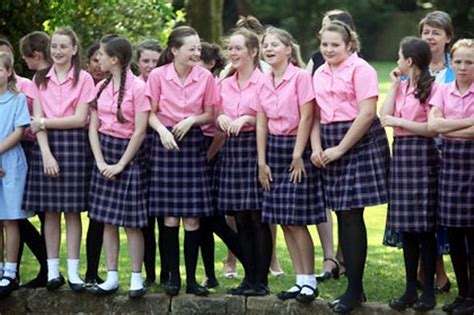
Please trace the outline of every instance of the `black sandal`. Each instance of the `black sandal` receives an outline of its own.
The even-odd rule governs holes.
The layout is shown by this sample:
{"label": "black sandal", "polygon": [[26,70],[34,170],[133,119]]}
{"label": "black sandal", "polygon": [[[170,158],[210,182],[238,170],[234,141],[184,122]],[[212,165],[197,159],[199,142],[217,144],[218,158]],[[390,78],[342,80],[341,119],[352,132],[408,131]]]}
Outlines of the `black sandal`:
{"label": "black sandal", "polygon": [[317,287],[315,288],[314,288],[306,284],[301,287],[301,291],[304,288],[308,288],[312,290],[312,293],[310,294],[304,294],[300,292],[296,297],[296,300],[303,303],[309,303],[316,299],[319,295],[319,291]]}
{"label": "black sandal", "polygon": [[338,280],[340,275],[339,273],[340,269],[340,264],[336,259],[332,258],[324,258],[323,261],[323,265],[325,261],[330,261],[334,263],[335,267],[329,271],[324,271],[316,276],[316,280],[320,282],[323,282],[327,280],[333,279]]}
{"label": "black sandal", "polygon": [[293,292],[285,291],[281,291],[281,292],[277,294],[277,298],[281,300],[293,299],[297,297],[299,295],[302,288],[302,287],[296,284],[295,285],[298,289],[298,291],[291,291]]}

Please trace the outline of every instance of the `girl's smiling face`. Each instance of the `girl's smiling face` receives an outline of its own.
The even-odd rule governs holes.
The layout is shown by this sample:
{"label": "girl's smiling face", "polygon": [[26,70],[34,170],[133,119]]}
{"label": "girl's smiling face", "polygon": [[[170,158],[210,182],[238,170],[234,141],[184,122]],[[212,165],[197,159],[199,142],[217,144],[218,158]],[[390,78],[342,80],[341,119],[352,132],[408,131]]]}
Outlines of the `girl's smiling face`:
{"label": "girl's smiling face", "polygon": [[321,38],[320,51],[325,60],[332,66],[335,67],[339,66],[340,64],[350,56],[350,45],[346,43],[343,39],[342,35],[335,31],[323,31],[321,34]]}
{"label": "girl's smiling face", "polygon": [[262,45],[263,56],[266,63],[267,63],[271,66],[276,66],[289,61],[291,53],[291,47],[286,47],[276,34],[268,33],[264,38]]}
{"label": "girl's smiling face", "polygon": [[200,60],[201,51],[201,47],[200,38],[196,35],[190,35],[192,36],[187,36],[183,38],[183,45],[178,48],[172,48],[171,50],[174,57],[174,62],[182,66],[191,67],[198,64]]}
{"label": "girl's smiling face", "polygon": [[61,66],[65,66],[71,63],[72,59],[77,52],[77,46],[74,46],[70,37],[66,35],[60,34],[54,34],[51,39],[51,57],[54,63]]}

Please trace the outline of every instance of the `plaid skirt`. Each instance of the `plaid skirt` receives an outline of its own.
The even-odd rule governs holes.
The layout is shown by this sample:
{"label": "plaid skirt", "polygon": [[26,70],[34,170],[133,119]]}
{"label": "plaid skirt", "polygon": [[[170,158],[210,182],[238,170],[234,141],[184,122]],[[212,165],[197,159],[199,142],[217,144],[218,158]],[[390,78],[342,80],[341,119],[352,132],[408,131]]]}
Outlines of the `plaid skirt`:
{"label": "plaid skirt", "polygon": [[402,136],[394,138],[393,147],[393,155],[390,163],[389,180],[389,198],[387,218],[387,228],[403,232],[420,232],[433,231],[436,226],[436,219],[438,206],[437,183],[439,163],[438,153],[434,139],[417,136]]}
{"label": "plaid skirt", "polygon": [[451,140],[443,139],[443,143],[439,185],[439,222],[442,226],[449,227],[474,227],[474,140]]}
{"label": "plaid skirt", "polygon": [[255,132],[245,132],[236,137],[231,137],[227,138],[221,153],[221,166],[218,178],[218,209],[226,214],[231,214],[236,211],[260,210],[263,190],[258,180],[257,150],[256,143],[256,136]]}
{"label": "plaid skirt", "polygon": [[[209,180],[211,192],[211,202],[212,208],[214,213],[216,213],[217,207],[218,185],[218,180],[221,161],[220,152],[218,152],[210,161],[206,159],[207,171],[207,175]],[[206,150],[206,155],[211,145],[214,140],[214,137],[204,135],[205,146]]]}
{"label": "plaid skirt", "polygon": [[31,150],[31,157],[29,160],[29,170],[26,185],[24,199],[24,209],[29,211],[44,212],[79,212],[87,210],[87,204],[93,159],[91,153],[86,129],[56,130],[51,129],[47,131],[48,140],[50,149],[58,164],[60,169],[58,177],[49,177],[44,173],[42,157],[38,142],[35,142]]}
{"label": "plaid skirt", "polygon": [[[323,182],[327,208],[337,211],[347,210],[386,203],[388,199],[387,185],[388,175],[388,168],[390,155],[388,143],[385,131],[376,117],[372,125],[362,139],[356,144],[342,157],[326,166],[323,170]],[[338,122],[326,125],[321,125],[321,137],[323,149],[337,146],[343,138],[351,126],[353,122]]]}
{"label": "plaid skirt", "polygon": [[[141,161],[143,152],[139,151],[135,157],[117,177],[116,180],[108,180],[100,173],[97,167],[93,168],[90,192],[89,207],[89,217],[96,221],[122,227],[139,228],[147,225],[147,219],[146,196],[143,190],[143,181],[146,175],[143,171]],[[123,139],[100,133],[99,138],[102,151],[105,161],[109,165],[118,163],[126,149],[130,139]]]}
{"label": "plaid skirt", "polygon": [[158,133],[153,133],[153,139],[150,158],[148,201],[149,216],[154,217],[162,216],[179,217],[196,217],[209,216],[213,214],[211,200],[211,186],[206,165],[207,157],[204,139],[201,129],[198,127],[193,127],[178,144],[180,150],[166,150],[162,145]]}
{"label": "plaid skirt", "polygon": [[263,191],[262,218],[262,222],[274,224],[291,225],[299,225],[318,224],[326,221],[324,198],[320,171],[310,163],[310,152],[309,145],[304,152],[303,157],[306,174],[301,183],[295,184],[290,181],[290,174],[289,170],[292,160],[292,156],[296,139],[296,136],[284,136],[268,135],[267,152],[267,162],[271,170],[273,180],[270,184],[270,191]]}

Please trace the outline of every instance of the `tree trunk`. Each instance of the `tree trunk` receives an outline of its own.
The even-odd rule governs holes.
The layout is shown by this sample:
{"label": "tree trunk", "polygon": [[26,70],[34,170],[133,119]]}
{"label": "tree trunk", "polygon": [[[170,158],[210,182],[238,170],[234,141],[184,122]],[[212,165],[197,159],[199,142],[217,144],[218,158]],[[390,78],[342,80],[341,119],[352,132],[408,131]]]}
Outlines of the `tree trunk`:
{"label": "tree trunk", "polygon": [[186,8],[187,20],[191,26],[195,28],[199,34],[201,38],[209,42],[219,43],[223,28],[222,25],[223,0],[199,0],[201,1],[186,0]]}

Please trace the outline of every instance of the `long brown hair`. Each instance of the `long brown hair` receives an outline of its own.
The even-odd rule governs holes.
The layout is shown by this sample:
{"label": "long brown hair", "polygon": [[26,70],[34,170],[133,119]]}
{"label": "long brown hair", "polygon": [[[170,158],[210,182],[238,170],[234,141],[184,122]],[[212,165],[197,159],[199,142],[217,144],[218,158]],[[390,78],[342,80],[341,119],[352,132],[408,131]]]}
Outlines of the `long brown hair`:
{"label": "long brown hair", "polygon": [[267,35],[271,34],[276,36],[283,44],[283,45],[287,47],[291,47],[291,52],[289,62],[298,67],[302,68],[306,67],[301,57],[300,48],[290,33],[285,30],[279,28],[273,27],[268,27],[262,39],[262,43]]}
{"label": "long brown hair", "polygon": [[194,28],[187,26],[180,26],[173,29],[168,38],[167,45],[160,56],[157,67],[170,63],[175,59],[171,51],[172,47],[178,49],[184,44],[184,38],[190,36],[198,36],[198,34]]}

